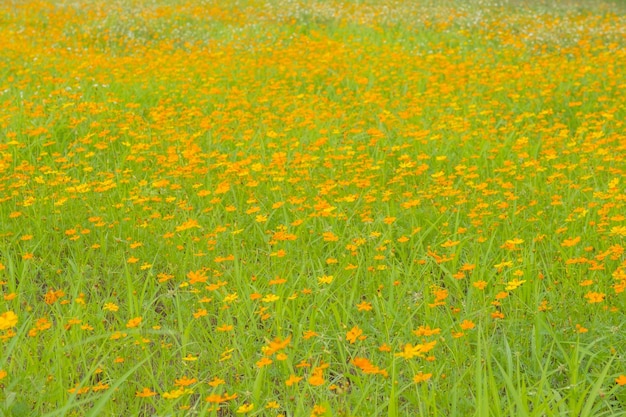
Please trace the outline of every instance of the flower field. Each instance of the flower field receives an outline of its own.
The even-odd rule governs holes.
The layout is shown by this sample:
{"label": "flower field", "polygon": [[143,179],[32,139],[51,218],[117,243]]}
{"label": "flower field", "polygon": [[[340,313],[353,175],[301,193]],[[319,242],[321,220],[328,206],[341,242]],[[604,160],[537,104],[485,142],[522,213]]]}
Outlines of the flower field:
{"label": "flower field", "polygon": [[0,416],[488,416],[626,416],[626,108],[626,5],[619,2],[575,0],[561,2],[364,0],[28,0],[0,2]]}

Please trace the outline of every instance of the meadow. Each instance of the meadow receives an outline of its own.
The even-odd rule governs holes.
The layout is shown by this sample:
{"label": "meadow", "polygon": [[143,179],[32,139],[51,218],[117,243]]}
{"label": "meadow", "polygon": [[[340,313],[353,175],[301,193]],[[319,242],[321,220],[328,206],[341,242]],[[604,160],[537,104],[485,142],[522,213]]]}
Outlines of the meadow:
{"label": "meadow", "polygon": [[626,416],[626,5],[613,1],[236,0],[9,0],[0,3],[0,416],[345,416]]}

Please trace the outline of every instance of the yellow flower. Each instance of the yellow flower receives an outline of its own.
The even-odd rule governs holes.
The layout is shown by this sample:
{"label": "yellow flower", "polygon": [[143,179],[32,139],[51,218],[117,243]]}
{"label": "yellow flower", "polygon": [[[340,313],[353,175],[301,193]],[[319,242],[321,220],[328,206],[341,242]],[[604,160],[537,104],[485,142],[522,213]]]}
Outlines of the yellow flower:
{"label": "yellow flower", "polygon": [[184,390],[181,388],[168,392],[166,392],[162,394],[162,397],[166,399],[175,399],[180,397],[185,394],[185,390]]}
{"label": "yellow flower", "polygon": [[525,280],[521,280],[515,279],[513,280],[508,282],[506,287],[506,291],[510,291],[514,290],[527,281]]}
{"label": "yellow flower", "polygon": [[424,357],[424,353],[428,352],[428,351],[432,350],[437,343],[437,341],[434,341],[423,344],[419,344],[414,346],[410,344],[405,344],[403,351],[396,354],[393,356],[402,357],[406,359],[410,359],[416,356],[419,357]]}
{"label": "yellow flower", "polygon": [[254,406],[255,405],[251,403],[249,404],[245,403],[239,407],[236,411],[237,414],[243,414],[247,413],[252,410],[253,410]]}
{"label": "yellow flower", "polygon": [[325,275],[323,276],[318,278],[318,282],[321,284],[330,284],[334,280],[334,276],[330,275]]}
{"label": "yellow flower", "polygon": [[281,298],[277,295],[273,294],[268,294],[261,300],[266,303],[270,303],[276,301]]}
{"label": "yellow flower", "polygon": [[103,308],[103,310],[107,310],[113,312],[115,312],[119,310],[119,308],[116,304],[112,303],[106,303]]}
{"label": "yellow flower", "polygon": [[0,330],[5,330],[16,326],[18,321],[18,316],[12,311],[8,311],[0,315]]}
{"label": "yellow flower", "polygon": [[280,408],[280,404],[277,402],[275,401],[271,401],[267,403],[265,407],[267,409],[276,409]]}

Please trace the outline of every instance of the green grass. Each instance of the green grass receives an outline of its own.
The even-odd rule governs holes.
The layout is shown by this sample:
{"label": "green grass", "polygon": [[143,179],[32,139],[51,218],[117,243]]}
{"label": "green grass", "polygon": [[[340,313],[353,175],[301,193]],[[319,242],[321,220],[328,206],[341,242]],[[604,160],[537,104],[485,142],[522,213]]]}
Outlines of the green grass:
{"label": "green grass", "polygon": [[0,416],[192,415],[321,416],[624,416],[624,291],[626,284],[624,190],[626,171],[624,9],[620,2],[550,2],[196,1],[30,1],[0,5],[0,362]]}

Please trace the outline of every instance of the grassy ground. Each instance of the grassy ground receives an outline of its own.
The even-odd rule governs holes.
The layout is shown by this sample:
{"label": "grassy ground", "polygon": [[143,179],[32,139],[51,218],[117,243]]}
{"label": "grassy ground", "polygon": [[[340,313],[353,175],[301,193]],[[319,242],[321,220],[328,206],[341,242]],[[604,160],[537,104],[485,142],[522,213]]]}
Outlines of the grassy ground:
{"label": "grassy ground", "polygon": [[544,2],[288,1],[50,1],[30,0],[0,3],[0,405],[0,416],[194,415],[319,416],[617,416],[626,414],[626,317],[625,194],[626,172],[626,12],[620,2]]}

